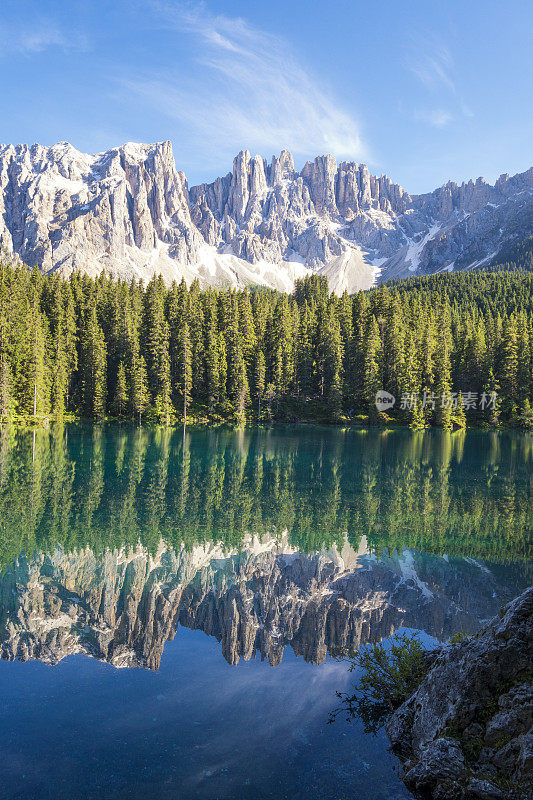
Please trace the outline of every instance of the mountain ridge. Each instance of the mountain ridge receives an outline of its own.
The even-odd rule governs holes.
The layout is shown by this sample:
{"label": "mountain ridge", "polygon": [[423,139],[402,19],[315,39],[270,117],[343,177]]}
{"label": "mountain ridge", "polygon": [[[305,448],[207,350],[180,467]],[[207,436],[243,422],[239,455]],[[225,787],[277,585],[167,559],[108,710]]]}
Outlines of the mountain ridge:
{"label": "mountain ridge", "polygon": [[429,193],[412,195],[385,175],[371,175],[367,165],[336,160],[330,155],[318,156],[297,172],[291,152],[284,150],[269,161],[244,149],[234,158],[232,170],[211,182],[189,187],[184,171],[177,170],[170,141],[147,144],[130,143],[93,155],[83,154],[66,141],[53,145],[0,145],[0,246],[30,265],[67,275],[78,269],[96,275],[105,269],[116,276],[146,280],[160,272],[166,281],[199,279],[201,286],[240,286],[258,284],[290,292],[296,279],[315,271],[328,277],[331,290],[353,292],[394,278],[473,268],[490,263],[497,253],[533,232],[533,168],[512,177],[503,173],[493,186],[480,178],[459,185],[451,181]]}

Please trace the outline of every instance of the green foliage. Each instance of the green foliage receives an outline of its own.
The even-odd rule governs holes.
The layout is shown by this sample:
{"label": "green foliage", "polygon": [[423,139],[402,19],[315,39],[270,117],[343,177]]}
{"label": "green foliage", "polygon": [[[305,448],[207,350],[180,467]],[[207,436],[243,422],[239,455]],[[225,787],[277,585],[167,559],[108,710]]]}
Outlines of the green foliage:
{"label": "green foliage", "polygon": [[525,398],[522,411],[519,417],[520,426],[528,430],[533,430],[533,410],[529,398]]}
{"label": "green foliage", "polygon": [[533,236],[529,236],[515,244],[501,250],[492,262],[495,268],[509,270],[524,270],[533,271]]}
{"label": "green foliage", "polygon": [[114,401],[114,412],[120,417],[123,415],[127,407],[129,397],[128,394],[128,389],[126,377],[126,373],[123,361],[120,361],[118,370]]}
{"label": "green foliage", "polygon": [[464,399],[461,391],[459,393],[457,400],[457,408],[454,413],[452,418],[453,426],[462,429],[466,428],[466,415],[464,409]]}
{"label": "green foliage", "polygon": [[396,634],[391,640],[390,646],[386,647],[381,643],[369,645],[350,658],[349,671],[362,670],[362,677],[352,693],[336,693],[341,700],[341,706],[332,713],[330,723],[340,712],[345,713],[347,721],[356,717],[362,720],[366,733],[376,733],[386,720],[388,716],[408,698],[419,685],[427,673],[430,662],[421,642],[416,635],[405,634]]}
{"label": "green foliage", "polygon": [[471,635],[464,633],[466,632],[459,631],[450,637],[448,641],[451,646],[459,645],[470,639]]}
{"label": "green foliage", "polygon": [[[21,266],[0,262],[0,419],[60,418],[73,413],[101,420],[107,415],[170,422],[198,417],[242,423],[260,417],[265,420],[313,420],[332,422],[357,421],[358,416],[373,424],[400,422],[421,430],[431,424],[448,430],[472,423],[496,427],[502,422],[529,429],[533,396],[533,273],[484,271],[412,279],[341,298],[329,293],[326,279],[313,275],[297,282],[292,296],[265,290],[201,290],[198,283],[167,286],[156,276],[147,285],[76,273],[67,281],[55,274],[45,276]],[[380,388],[392,393],[397,401],[388,417],[378,413],[373,399]],[[477,396],[476,408],[442,404],[442,397]],[[401,405],[401,397],[418,396],[418,404]]]}

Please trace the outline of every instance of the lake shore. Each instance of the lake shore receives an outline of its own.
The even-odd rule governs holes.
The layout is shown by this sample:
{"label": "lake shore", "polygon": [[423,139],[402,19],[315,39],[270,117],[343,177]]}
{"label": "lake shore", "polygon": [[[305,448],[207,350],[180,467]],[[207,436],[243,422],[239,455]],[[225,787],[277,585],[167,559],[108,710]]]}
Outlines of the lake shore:
{"label": "lake shore", "polygon": [[431,668],[417,690],[389,718],[386,728],[393,749],[404,765],[403,781],[418,799],[430,800],[529,800],[533,787],[533,686],[532,675],[533,653],[533,585],[508,605],[478,633],[456,644],[442,646],[436,652]]}
{"label": "lake shore", "polygon": [[[439,426],[428,424],[424,426],[414,426],[407,421],[383,414],[377,420],[361,413],[354,418],[326,418],[322,417],[300,418],[273,418],[269,419],[252,417],[240,422],[230,418],[199,416],[192,415],[185,420],[172,417],[167,424],[152,416],[145,416],[140,421],[132,417],[105,416],[99,419],[73,414],[65,414],[62,418],[51,415],[33,417],[18,415],[6,422],[0,422],[0,430],[10,426],[21,429],[36,428],[46,428],[53,424],[79,423],[96,424],[128,424],[158,427],[178,428],[209,427],[213,428],[224,427],[232,429],[248,429],[260,427],[294,425],[305,427],[316,426],[325,426],[335,428],[365,429],[367,428],[388,430],[401,429],[409,429],[414,431],[435,430],[446,430]],[[516,426],[503,422],[493,426],[482,420],[473,420],[465,425],[454,424],[445,429],[453,432],[470,429],[493,431],[504,430],[515,430]]]}

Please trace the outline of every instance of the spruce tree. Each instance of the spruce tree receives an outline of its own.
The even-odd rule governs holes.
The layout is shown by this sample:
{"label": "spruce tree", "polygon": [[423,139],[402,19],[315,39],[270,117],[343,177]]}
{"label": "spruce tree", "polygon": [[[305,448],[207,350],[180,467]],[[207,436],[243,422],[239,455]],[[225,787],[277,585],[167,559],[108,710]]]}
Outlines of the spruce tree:
{"label": "spruce tree", "polygon": [[191,396],[198,397],[204,391],[206,378],[205,373],[205,344],[203,332],[204,326],[204,316],[203,305],[200,298],[200,287],[199,282],[196,278],[192,283],[189,290],[188,317],[188,323],[189,329],[188,333],[190,345],[191,357],[191,386],[190,390]]}
{"label": "spruce tree", "polygon": [[327,398],[330,409],[334,414],[338,414],[341,408],[342,396],[342,377],[343,349],[341,333],[339,322],[335,312],[335,306],[331,304],[324,312],[322,322],[319,328],[319,339],[317,348],[318,354],[317,360],[320,366],[322,392]]}
{"label": "spruce tree", "polygon": [[265,378],[266,372],[265,359],[262,350],[260,350],[257,355],[255,369],[255,390],[258,403],[258,421],[261,421],[261,402],[265,387]]}
{"label": "spruce tree", "polygon": [[449,314],[446,309],[439,322],[439,337],[435,352],[435,364],[434,368],[435,382],[435,406],[434,419],[437,426],[447,429],[452,427],[453,404],[452,395],[451,372],[450,353],[452,341],[451,335]]}
{"label": "spruce tree", "polygon": [[377,417],[377,410],[375,404],[376,393],[382,386],[382,343],[378,323],[372,314],[368,321],[364,343],[363,362],[363,393],[364,399],[372,419]]}
{"label": "spruce tree", "polygon": [[512,315],[506,322],[503,331],[501,346],[500,373],[500,383],[503,394],[509,404],[516,403],[517,399],[518,379],[518,362],[517,329],[516,318]]}
{"label": "spruce tree", "polygon": [[191,399],[192,375],[192,356],[188,322],[183,322],[181,328],[181,337],[180,346],[177,359],[179,374],[181,381],[180,385],[181,401],[181,406],[184,425],[187,419],[187,414]]}
{"label": "spruce tree", "polygon": [[0,353],[0,424],[4,424],[10,421],[12,415],[13,407],[11,389],[11,380],[10,367],[6,353]]}
{"label": "spruce tree", "polygon": [[171,370],[169,350],[169,329],[164,311],[165,291],[162,279],[153,279],[147,287],[145,303],[145,335],[144,348],[147,358],[148,380],[157,416],[160,421],[169,424],[171,409]]}
{"label": "spruce tree", "polygon": [[295,387],[298,395],[302,394],[307,397],[313,393],[314,347],[313,349],[314,329],[314,321],[310,306],[305,299],[299,315],[299,321],[295,352]]}
{"label": "spruce tree", "polygon": [[81,343],[81,360],[83,408],[86,414],[101,420],[105,415],[107,395],[107,382],[106,345],[103,332],[98,321],[94,297],[92,298],[88,309],[86,313]]}
{"label": "spruce tree", "polygon": [[238,423],[241,424],[245,421],[245,411],[249,396],[249,386],[247,376],[246,366],[240,333],[238,327],[238,320],[237,315],[233,313],[230,319],[228,334],[228,398],[234,407]]}
{"label": "spruce tree", "polygon": [[453,416],[453,422],[455,426],[462,429],[466,428],[467,422],[465,411],[464,409],[463,396],[461,392],[459,392],[457,402],[457,409]]}
{"label": "spruce tree", "polygon": [[414,430],[424,430],[427,426],[427,416],[425,412],[421,402],[417,400],[414,404],[411,411],[410,416],[410,427]]}
{"label": "spruce tree", "polygon": [[520,425],[527,430],[533,430],[533,411],[530,400],[526,397],[524,401],[523,407],[519,417]]}
{"label": "spruce tree", "polygon": [[516,398],[517,402],[521,402],[524,397],[529,395],[530,388],[529,386],[530,378],[531,362],[530,341],[527,318],[523,311],[518,315],[517,326],[517,376]]}
{"label": "spruce tree", "polygon": [[60,420],[67,408],[71,377],[77,365],[76,336],[76,322],[72,294],[68,285],[56,279],[51,288],[48,317],[50,324],[51,354],[51,412]]}
{"label": "spruce tree", "polygon": [[220,377],[220,366],[219,337],[217,327],[216,307],[214,301],[210,299],[205,316],[206,333],[205,340],[205,363],[206,385],[208,409],[211,414],[219,402]]}
{"label": "spruce tree", "polygon": [[40,310],[37,289],[33,289],[33,296],[30,301],[27,314],[28,321],[24,370],[26,379],[23,384],[23,389],[20,406],[24,412],[35,417],[48,411],[48,388],[46,379],[48,373],[46,359],[46,335],[47,323]]}
{"label": "spruce tree", "polygon": [[257,340],[252,307],[248,290],[245,290],[239,294],[238,303],[238,325],[240,333],[243,355],[246,365],[247,373],[251,375],[256,356]]}
{"label": "spruce tree", "polygon": [[292,385],[294,370],[294,354],[293,350],[294,338],[293,321],[289,309],[288,297],[283,295],[278,300],[273,312],[270,345],[270,351],[273,355],[273,361],[271,367],[271,372],[277,395],[281,396],[289,393]]}
{"label": "spruce tree", "polygon": [[142,416],[148,406],[149,400],[149,393],[146,364],[142,355],[139,355],[132,372],[131,397],[132,408],[138,419],[140,425],[142,421]]}
{"label": "spruce tree", "polygon": [[480,400],[479,412],[483,420],[493,427],[498,427],[500,420],[501,405],[500,390],[499,382],[495,379],[492,368],[490,369],[487,379],[482,389]]}
{"label": "spruce tree", "polygon": [[222,331],[220,331],[218,335],[218,348],[219,366],[218,364],[219,382],[218,396],[221,404],[225,404],[227,400],[227,378],[228,374],[227,353],[226,341]]}
{"label": "spruce tree", "polygon": [[126,372],[124,362],[120,361],[118,369],[117,378],[113,406],[116,413],[120,416],[124,415],[128,402],[128,389],[126,377]]}

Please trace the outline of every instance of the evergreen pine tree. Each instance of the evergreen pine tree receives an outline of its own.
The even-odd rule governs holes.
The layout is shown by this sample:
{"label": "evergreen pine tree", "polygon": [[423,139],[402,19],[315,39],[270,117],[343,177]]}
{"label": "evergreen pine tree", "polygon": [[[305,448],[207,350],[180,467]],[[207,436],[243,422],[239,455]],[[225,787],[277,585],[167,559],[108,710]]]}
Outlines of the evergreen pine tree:
{"label": "evergreen pine tree", "polygon": [[228,398],[234,407],[236,414],[237,422],[241,425],[245,420],[245,411],[249,396],[249,386],[247,376],[246,363],[244,357],[240,333],[238,329],[237,315],[233,314],[230,319],[230,326],[228,332]]}
{"label": "evergreen pine tree", "polygon": [[425,412],[421,402],[417,400],[414,404],[412,409],[410,413],[410,427],[414,430],[424,430],[427,426],[427,416]]}
{"label": "evergreen pine tree", "polygon": [[81,352],[82,392],[84,410],[87,415],[100,419],[104,417],[106,408],[107,386],[106,343],[97,316],[94,298],[93,297],[86,313],[84,328],[82,333]]}
{"label": "evergreen pine tree", "polygon": [[480,412],[483,420],[489,423],[491,426],[496,427],[499,425],[501,406],[501,399],[499,395],[500,387],[494,376],[492,368],[490,369],[487,380],[482,389],[480,400]]}
{"label": "evergreen pine tree", "polygon": [[462,392],[458,392],[457,408],[453,416],[453,422],[455,426],[462,429],[466,428],[467,422],[464,406],[463,397]]}
{"label": "evergreen pine tree", "polygon": [[22,411],[35,417],[48,411],[48,388],[46,380],[47,375],[46,352],[46,322],[40,310],[37,289],[34,289],[28,310],[27,347],[24,367],[25,379],[20,406]]}
{"label": "evergreen pine tree", "polygon": [[118,369],[116,385],[113,406],[115,411],[119,416],[123,416],[128,403],[128,390],[125,367],[123,361],[120,361]]}
{"label": "evergreen pine tree", "polygon": [[158,419],[165,424],[169,423],[171,410],[171,371],[169,349],[169,330],[164,311],[165,293],[163,282],[161,278],[154,278],[147,287],[145,306],[145,350],[147,357],[148,380]]}
{"label": "evergreen pine tree", "polygon": [[527,396],[524,401],[523,407],[519,418],[521,426],[527,430],[533,430],[533,411],[530,400]]}
{"label": "evergreen pine tree", "polygon": [[375,317],[372,314],[367,324],[367,329],[364,342],[363,365],[363,389],[364,399],[372,419],[377,417],[377,410],[375,404],[375,399],[377,391],[382,387],[382,343],[378,324]]}
{"label": "evergreen pine tree", "polygon": [[184,322],[181,327],[181,335],[180,348],[178,354],[178,366],[181,379],[180,391],[181,395],[181,405],[184,425],[186,423],[188,410],[191,399],[192,377],[192,356],[188,322]]}
{"label": "evergreen pine tree", "polygon": [[255,370],[255,385],[256,395],[258,402],[258,421],[261,421],[261,402],[265,387],[265,376],[266,372],[265,359],[262,350],[260,350],[257,355]]}
{"label": "evergreen pine tree", "polygon": [[295,352],[295,387],[298,395],[302,394],[307,397],[312,394],[313,390],[313,319],[311,310],[306,299],[304,301],[299,316],[299,321]]}
{"label": "evergreen pine tree", "polygon": [[437,426],[447,429],[452,428],[452,394],[451,375],[450,352],[452,340],[451,335],[449,314],[446,308],[439,323],[439,337],[435,352],[435,363],[434,372],[436,384],[434,395],[436,393],[434,418]]}
{"label": "evergreen pine tree", "polygon": [[6,354],[2,352],[0,355],[0,424],[9,422],[12,415],[12,410],[11,379],[9,362]]}
{"label": "evergreen pine tree", "polygon": [[334,415],[339,413],[342,401],[342,376],[343,350],[341,332],[339,322],[335,312],[335,306],[332,303],[323,315],[323,321],[319,328],[318,359],[322,376],[322,382],[323,392],[327,398],[330,409]]}
{"label": "evergreen pine tree", "polygon": [[501,344],[500,376],[500,382],[503,395],[506,400],[510,405],[515,404],[517,400],[518,378],[518,359],[517,332],[516,317],[510,316],[505,324]]}
{"label": "evergreen pine tree", "polygon": [[206,333],[205,354],[206,388],[209,413],[212,413],[219,400],[220,378],[220,366],[219,337],[217,327],[216,307],[214,300],[210,300],[205,316]]}
{"label": "evergreen pine tree", "polygon": [[132,371],[132,379],[131,390],[132,396],[131,400],[133,412],[138,416],[139,425],[141,423],[143,414],[148,406],[149,398],[149,393],[146,364],[143,356],[139,354]]}
{"label": "evergreen pine tree", "polygon": [[221,330],[218,335],[218,355],[219,363],[218,367],[219,381],[218,397],[221,404],[225,404],[227,400],[227,378],[228,374],[227,353],[226,343],[224,335]]}

